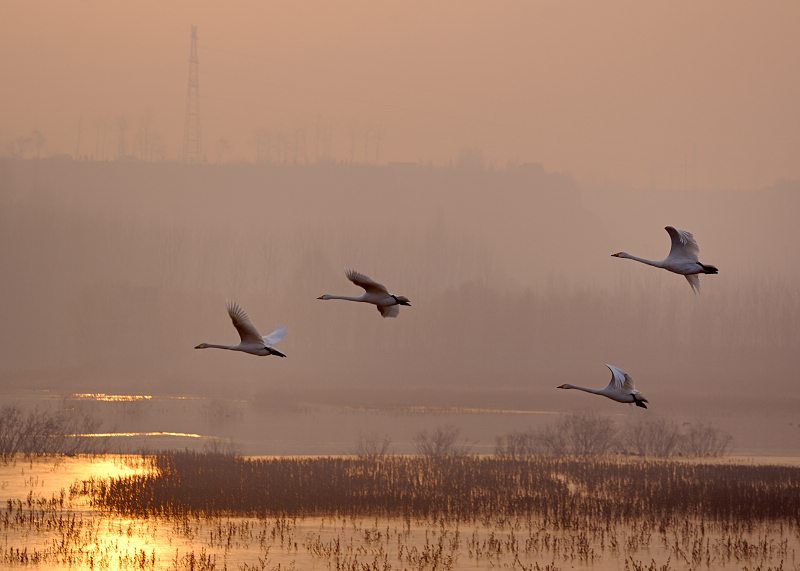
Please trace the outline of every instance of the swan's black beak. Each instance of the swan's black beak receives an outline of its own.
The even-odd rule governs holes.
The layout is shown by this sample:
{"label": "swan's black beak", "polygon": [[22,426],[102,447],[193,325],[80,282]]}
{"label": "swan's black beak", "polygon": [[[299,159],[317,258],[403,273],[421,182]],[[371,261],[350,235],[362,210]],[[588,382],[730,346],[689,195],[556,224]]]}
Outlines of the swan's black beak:
{"label": "swan's black beak", "polygon": [[619,257],[619,253],[614,253],[610,255],[613,257]]}
{"label": "swan's black beak", "polygon": [[559,385],[561,386],[557,386],[556,388],[563,389],[566,387],[563,385]]}
{"label": "swan's black beak", "polygon": [[323,296],[319,296],[319,297],[315,299],[320,300],[321,300],[325,297]]}

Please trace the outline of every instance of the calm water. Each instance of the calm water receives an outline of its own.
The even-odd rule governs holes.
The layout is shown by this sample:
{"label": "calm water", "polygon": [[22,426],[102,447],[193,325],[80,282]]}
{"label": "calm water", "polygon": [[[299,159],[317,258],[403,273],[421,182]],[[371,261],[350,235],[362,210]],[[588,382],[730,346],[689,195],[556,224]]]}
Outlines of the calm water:
{"label": "calm water", "polygon": [[95,511],[84,495],[70,498],[69,487],[80,480],[147,473],[148,463],[139,457],[108,455],[90,458],[43,459],[0,466],[0,488],[2,492],[2,564],[4,568],[35,565],[43,569],[225,569],[491,569],[495,568],[540,569],[736,569],[773,568],[796,569],[800,562],[800,541],[798,530],[780,526],[756,525],[746,532],[729,532],[708,523],[704,537],[698,537],[695,528],[656,530],[644,528],[635,523],[599,530],[549,529],[536,519],[490,520],[464,524],[380,518],[251,518],[233,517],[125,518]]}
{"label": "calm water", "polygon": [[[210,446],[228,446],[246,455],[310,455],[355,453],[360,434],[386,436],[392,441],[391,452],[414,453],[413,439],[418,431],[446,425],[457,426],[474,452],[488,454],[494,451],[495,437],[511,432],[543,427],[559,415],[559,404],[546,398],[558,398],[558,394],[526,401],[524,408],[511,397],[501,406],[480,406],[480,397],[459,399],[457,392],[442,400],[443,406],[395,406],[377,405],[346,406],[320,402],[313,395],[284,392],[265,393],[254,398],[227,398],[190,395],[114,394],[91,393],[62,394],[45,390],[0,394],[0,402],[28,407],[39,406],[62,407],[88,414],[102,423],[97,431],[99,450],[116,453],[134,453],[144,450],[185,449],[201,450]],[[754,412],[749,403],[722,403],[712,410],[697,411],[688,406],[656,402],[646,414],[664,416],[680,422],[707,421],[734,436],[732,453],[748,456],[800,456],[800,414],[793,408]],[[586,398],[588,409],[609,416],[621,425],[643,411]],[[471,405],[449,406],[445,403],[473,400]]]}

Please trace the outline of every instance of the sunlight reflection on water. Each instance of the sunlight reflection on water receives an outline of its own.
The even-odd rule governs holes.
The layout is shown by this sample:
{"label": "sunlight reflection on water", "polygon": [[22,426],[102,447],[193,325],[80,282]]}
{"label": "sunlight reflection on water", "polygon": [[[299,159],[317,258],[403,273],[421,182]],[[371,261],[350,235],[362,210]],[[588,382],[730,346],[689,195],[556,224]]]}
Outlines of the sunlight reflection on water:
{"label": "sunlight reflection on water", "polygon": [[[605,531],[616,546],[602,545],[579,529],[554,529],[538,521],[523,518],[455,524],[414,519],[375,517],[240,517],[194,516],[131,518],[96,511],[86,496],[67,497],[63,503],[37,504],[37,499],[64,498],[61,492],[77,481],[148,474],[154,466],[146,456],[108,455],[91,457],[45,458],[0,465],[0,488],[3,500],[19,500],[0,509],[5,525],[1,564],[23,566],[37,558],[36,565],[44,569],[134,568],[157,569],[180,568],[223,568],[296,569],[371,568],[384,569],[449,569],[534,568],[603,570],[627,568],[658,569],[740,569],[743,562],[719,556],[726,543],[721,532],[709,532],[706,538],[717,558],[701,565],[680,559],[687,555],[660,540],[657,533],[638,528],[636,523],[619,525]],[[735,538],[765,547],[765,555],[748,563],[775,563],[776,556],[795,566],[799,548],[797,535],[786,536],[767,524],[756,524],[750,533]]]}
{"label": "sunlight reflection on water", "polygon": [[154,432],[115,432],[89,433],[71,434],[66,436],[73,437],[96,438],[127,437],[176,437],[195,438],[199,439],[206,438],[214,438],[194,433],[156,431]]}
{"label": "sunlight reflection on water", "polygon": [[153,397],[152,395],[122,394],[90,393],[73,393],[70,398],[77,400],[92,400],[106,402],[131,402],[147,400],[151,400]]}
{"label": "sunlight reflection on water", "polygon": [[[104,455],[98,456],[47,458],[36,458],[29,460],[20,459],[5,465],[0,464],[0,490],[3,500],[13,499],[26,500],[30,491],[41,498],[48,498],[70,488],[75,481],[106,478],[112,478],[146,474],[151,468],[151,463],[139,456],[127,455]],[[79,503],[75,507],[82,507]]]}

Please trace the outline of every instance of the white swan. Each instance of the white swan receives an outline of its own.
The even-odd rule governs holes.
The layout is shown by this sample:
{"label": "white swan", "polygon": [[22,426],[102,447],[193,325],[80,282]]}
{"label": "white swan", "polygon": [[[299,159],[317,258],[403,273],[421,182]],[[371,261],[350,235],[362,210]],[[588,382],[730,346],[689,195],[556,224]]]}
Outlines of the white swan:
{"label": "white swan", "polygon": [[612,378],[608,385],[602,389],[594,389],[577,386],[569,384],[563,384],[557,387],[560,389],[574,389],[599,395],[604,396],[615,401],[623,403],[632,403],[639,407],[647,408],[645,403],[650,402],[635,388],[633,380],[629,375],[619,368],[609,364],[606,365],[612,373]]}
{"label": "white swan", "polygon": [[197,345],[194,349],[216,348],[243,352],[258,356],[275,355],[281,357],[287,356],[272,346],[281,341],[287,333],[287,326],[279,327],[266,336],[261,336],[243,309],[236,303],[228,302],[227,307],[228,313],[240,337],[240,344],[231,346],[203,343]]}
{"label": "white swan", "polygon": [[670,236],[672,245],[668,255],[663,261],[655,261],[642,258],[623,252],[614,253],[611,256],[636,260],[642,263],[667,270],[679,274],[684,275],[695,293],[700,291],[700,282],[698,274],[718,274],[718,267],[703,264],[698,261],[699,251],[699,246],[691,233],[684,230],[677,229],[669,225],[665,229]]}
{"label": "white swan", "polygon": [[385,286],[358,272],[352,269],[346,271],[346,275],[349,280],[356,285],[364,289],[365,293],[360,296],[341,296],[326,294],[316,298],[320,300],[345,300],[357,302],[370,303],[376,306],[378,310],[384,318],[389,317],[396,318],[399,314],[400,305],[411,306],[409,299],[403,296],[391,294]]}

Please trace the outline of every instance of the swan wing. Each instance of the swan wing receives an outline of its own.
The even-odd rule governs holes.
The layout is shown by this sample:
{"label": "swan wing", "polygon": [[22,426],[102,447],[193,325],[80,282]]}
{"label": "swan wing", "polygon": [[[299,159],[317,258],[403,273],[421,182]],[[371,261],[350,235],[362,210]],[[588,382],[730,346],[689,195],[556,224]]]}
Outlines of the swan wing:
{"label": "swan wing", "polygon": [[389,294],[388,289],[383,285],[373,280],[367,276],[351,269],[346,272],[347,278],[356,285],[364,289],[366,292],[376,294]]}
{"label": "swan wing", "polygon": [[382,316],[385,318],[389,317],[394,318],[398,317],[400,310],[400,306],[396,304],[395,305],[383,306],[377,306],[378,309]]}
{"label": "swan wing", "polygon": [[287,326],[280,326],[272,332],[265,336],[263,336],[263,340],[264,344],[268,346],[272,346],[280,342],[285,336],[288,330]]}
{"label": "swan wing", "polygon": [[625,373],[624,374],[625,379],[623,385],[623,391],[633,393],[638,393],[638,391],[635,387],[634,382],[632,378],[629,374]]}
{"label": "swan wing", "polygon": [[685,275],[685,277],[689,283],[695,293],[699,293],[700,289],[700,279],[698,274],[692,274],[690,275]]}
{"label": "swan wing", "polygon": [[253,344],[261,346],[264,345],[263,339],[242,307],[237,303],[233,302],[229,302],[227,306],[228,312],[233,324],[240,336],[242,344]]}
{"label": "swan wing", "polygon": [[671,239],[671,248],[667,257],[671,259],[680,259],[689,260],[697,263],[699,255],[699,246],[691,233],[687,231],[674,228],[670,226],[664,227]]}
{"label": "swan wing", "polygon": [[634,390],[633,381],[631,377],[621,369],[611,364],[605,364],[612,373],[612,377],[606,389],[608,390],[632,392]]}

